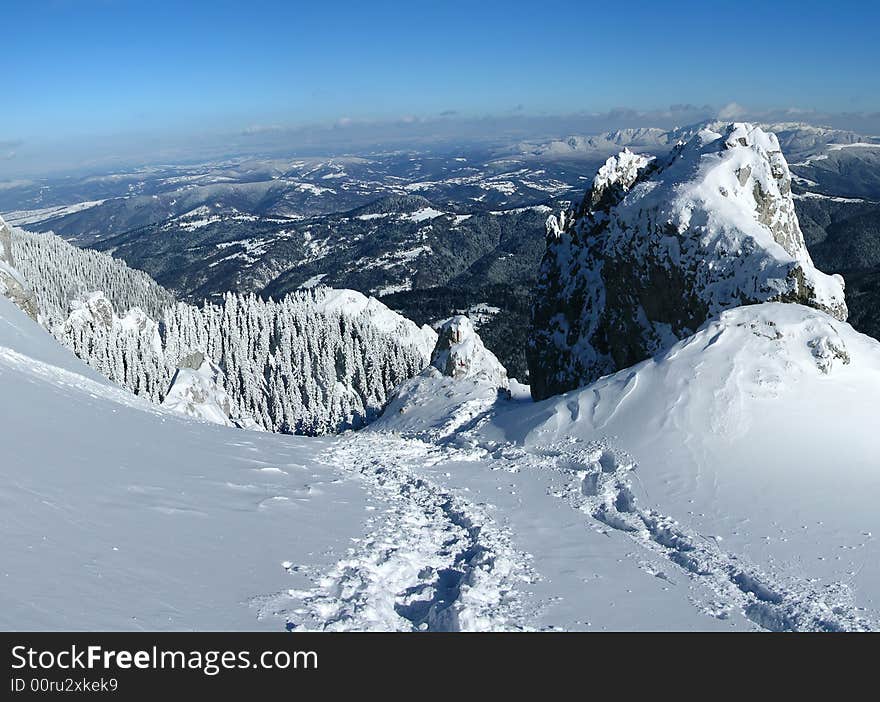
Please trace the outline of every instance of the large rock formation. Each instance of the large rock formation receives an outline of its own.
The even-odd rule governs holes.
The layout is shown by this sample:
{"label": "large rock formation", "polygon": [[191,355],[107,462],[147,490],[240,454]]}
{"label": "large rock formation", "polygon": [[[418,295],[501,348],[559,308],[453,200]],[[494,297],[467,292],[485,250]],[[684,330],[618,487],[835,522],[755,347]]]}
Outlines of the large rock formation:
{"label": "large rock formation", "polygon": [[445,375],[458,380],[470,379],[485,382],[497,388],[509,388],[509,383],[506,370],[494,354],[485,347],[469,318],[458,314],[444,322],[439,332],[437,341],[431,360],[431,366]]}
{"label": "large rock formation", "polygon": [[[158,324],[148,316],[138,307],[132,307],[121,317],[117,316],[114,305],[102,291],[95,291],[69,301],[69,313],[67,318],[56,330],[58,337],[70,347],[74,339],[83,339],[86,343],[97,335],[102,335],[112,332],[122,335],[142,336],[157,355],[162,353],[162,348]],[[71,347],[78,350],[75,344]]]}
{"label": "large rock formation", "polygon": [[847,316],[841,277],[821,274],[812,264],[794,211],[789,170],[775,136],[749,124],[735,123],[718,132],[705,129],[675,147],[665,158],[653,159],[625,151],[602,166],[580,207],[550,218],[547,224],[547,248],[541,268],[527,353],[533,398],[540,399],[576,388],[652,355],[696,331],[709,318],[730,307],[771,301],[794,302],[820,309],[843,321]]}
{"label": "large rock formation", "polygon": [[36,320],[38,316],[38,306],[34,295],[26,283],[22,275],[16,269],[12,251],[11,230],[5,221],[0,217],[0,294],[9,298],[32,318]]}

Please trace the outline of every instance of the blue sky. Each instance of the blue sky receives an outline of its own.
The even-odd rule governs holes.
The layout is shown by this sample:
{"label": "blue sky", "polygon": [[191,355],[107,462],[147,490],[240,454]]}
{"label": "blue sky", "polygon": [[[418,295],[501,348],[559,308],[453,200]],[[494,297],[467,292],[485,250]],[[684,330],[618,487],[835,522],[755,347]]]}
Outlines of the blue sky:
{"label": "blue sky", "polygon": [[402,121],[447,116],[559,115],[627,108],[650,111],[680,104],[718,107],[734,102],[752,111],[795,108],[828,112],[880,112],[880,52],[876,35],[880,17],[876,4],[843,0],[829,6],[816,2],[589,2],[585,0],[352,2],[249,1],[7,0],[2,4],[3,42],[0,53],[4,109],[0,122],[0,145],[50,140],[144,133],[192,135],[314,124]]}

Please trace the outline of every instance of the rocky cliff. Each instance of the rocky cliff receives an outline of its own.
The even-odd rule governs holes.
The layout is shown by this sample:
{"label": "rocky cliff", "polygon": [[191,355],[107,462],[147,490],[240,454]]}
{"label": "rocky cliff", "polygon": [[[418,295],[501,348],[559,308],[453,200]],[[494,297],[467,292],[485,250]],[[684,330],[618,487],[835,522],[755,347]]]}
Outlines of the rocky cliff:
{"label": "rocky cliff", "polygon": [[819,273],[809,257],[794,209],[789,169],[775,136],[747,123],[733,123],[718,131],[705,129],[675,146],[667,156],[654,159],[626,151],[609,159],[599,171],[580,206],[547,219],[547,245],[535,297],[528,354],[533,398],[540,399],[576,388],[605,375],[638,362],[694,333],[706,320],[731,307],[772,301],[800,303],[825,311],[841,321],[847,317],[842,278]]}
{"label": "rocky cliff", "polygon": [[36,300],[32,292],[15,266],[12,250],[11,230],[5,221],[0,217],[0,294],[9,298],[32,318],[36,320],[38,316],[38,308]]}

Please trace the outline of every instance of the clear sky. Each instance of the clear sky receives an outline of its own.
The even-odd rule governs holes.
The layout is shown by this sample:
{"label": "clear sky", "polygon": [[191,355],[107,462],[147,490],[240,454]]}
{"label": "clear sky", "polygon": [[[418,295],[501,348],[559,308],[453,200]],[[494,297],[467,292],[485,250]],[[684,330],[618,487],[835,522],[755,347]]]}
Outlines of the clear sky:
{"label": "clear sky", "polygon": [[0,147],[37,140],[147,132],[190,133],[353,121],[403,120],[447,116],[566,114],[622,108],[656,110],[679,104],[722,106],[734,102],[754,110],[799,108],[824,112],[880,112],[880,3],[837,1],[644,2],[569,0],[468,0],[403,1],[191,0],[3,0],[2,9]]}

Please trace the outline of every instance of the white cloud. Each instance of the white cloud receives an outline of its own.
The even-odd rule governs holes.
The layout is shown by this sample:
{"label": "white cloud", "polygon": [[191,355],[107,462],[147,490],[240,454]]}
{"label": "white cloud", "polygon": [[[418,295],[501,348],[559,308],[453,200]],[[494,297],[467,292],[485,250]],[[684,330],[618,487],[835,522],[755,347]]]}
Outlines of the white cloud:
{"label": "white cloud", "polygon": [[718,118],[724,120],[735,119],[744,115],[747,114],[747,110],[741,105],[735,102],[731,102],[719,109]]}

